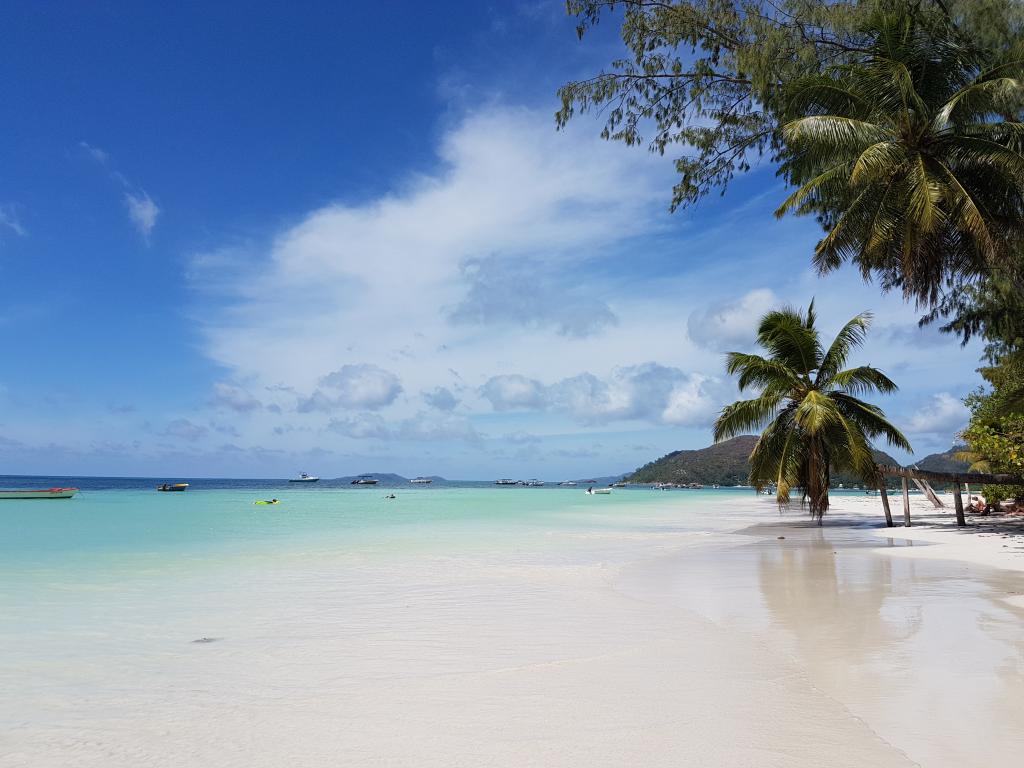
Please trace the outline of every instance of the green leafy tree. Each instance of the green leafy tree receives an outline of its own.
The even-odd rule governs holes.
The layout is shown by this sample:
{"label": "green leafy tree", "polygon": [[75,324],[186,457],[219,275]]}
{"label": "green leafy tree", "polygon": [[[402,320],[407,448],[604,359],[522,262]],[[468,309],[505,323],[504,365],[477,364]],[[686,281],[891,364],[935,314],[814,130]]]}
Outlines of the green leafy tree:
{"label": "green leafy tree", "polygon": [[603,137],[633,145],[645,145],[660,155],[680,147],[675,163],[680,176],[672,197],[672,207],[690,205],[715,188],[723,190],[736,175],[748,170],[766,156],[773,160],[784,146],[780,132],[784,85],[837,64],[853,63],[868,50],[873,40],[867,23],[878,10],[913,12],[926,26],[947,31],[970,47],[1001,53],[1020,37],[1024,22],[1024,4],[1017,0],[698,0],[566,0],[567,11],[577,19],[577,33],[582,38],[607,17],[620,21],[620,35],[627,52],[595,75],[567,83],[558,91],[562,106],[555,117],[561,126],[580,113],[595,112],[604,116]]}
{"label": "green leafy tree", "polygon": [[[980,389],[965,400],[972,413],[968,428],[961,434],[968,447],[960,457],[973,463],[970,470],[986,473],[1024,475],[1024,398],[1021,393],[1024,376],[1024,354],[1018,352],[1000,358],[995,365],[979,369],[989,388]],[[987,485],[981,489],[987,500],[998,501],[1011,497],[1024,502],[1024,486],[1004,485]]]}
{"label": "green leafy tree", "polygon": [[881,480],[872,456],[871,441],[883,437],[890,445],[912,451],[907,438],[885,418],[883,410],[857,397],[870,392],[891,393],[898,387],[879,370],[869,366],[845,367],[852,350],[863,343],[870,324],[870,313],[855,316],[842,328],[827,350],[821,345],[813,302],[805,313],[789,308],[767,313],[760,322],[757,339],[767,356],[734,352],[728,354],[727,371],[738,376],[739,390],[756,389],[757,396],[724,407],[713,428],[716,442],[764,428],[751,454],[751,482],[760,490],[774,483],[779,504],[789,504],[791,490],[797,487],[820,525],[829,505],[829,489],[832,470],[849,470],[868,485],[877,486]]}
{"label": "green leafy tree", "polygon": [[909,13],[877,14],[870,27],[873,41],[857,62],[830,67],[788,87],[782,132],[786,155],[780,171],[797,188],[775,213],[816,214],[828,233],[816,246],[814,261],[821,272],[831,271],[850,260],[868,277],[877,276],[885,289],[898,288],[921,304],[936,305],[946,288],[955,288],[998,271],[1011,275],[1019,258],[1015,246],[1024,230],[1024,123],[1014,119],[1024,101],[1024,44],[995,59],[968,47],[952,34],[938,35]]}

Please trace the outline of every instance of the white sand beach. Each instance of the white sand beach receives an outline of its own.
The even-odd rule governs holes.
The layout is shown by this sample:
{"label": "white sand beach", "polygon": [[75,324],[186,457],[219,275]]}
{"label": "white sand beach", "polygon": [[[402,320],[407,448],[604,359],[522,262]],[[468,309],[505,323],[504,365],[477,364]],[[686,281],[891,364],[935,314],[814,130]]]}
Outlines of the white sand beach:
{"label": "white sand beach", "polygon": [[173,581],[108,584],[51,607],[66,614],[62,634],[24,625],[7,628],[0,671],[0,766],[125,766],[438,766],[562,767],[681,766],[1016,766],[1024,750],[1024,607],[1005,599],[1024,590],[1024,576],[1009,567],[1019,559],[991,540],[937,529],[887,530],[861,527],[882,517],[877,500],[841,499],[823,529],[758,497],[694,504],[680,491],[656,506],[624,507],[615,526],[606,518],[569,530],[539,526],[480,546],[412,557],[336,561],[309,554],[214,581],[207,571],[179,572]]}

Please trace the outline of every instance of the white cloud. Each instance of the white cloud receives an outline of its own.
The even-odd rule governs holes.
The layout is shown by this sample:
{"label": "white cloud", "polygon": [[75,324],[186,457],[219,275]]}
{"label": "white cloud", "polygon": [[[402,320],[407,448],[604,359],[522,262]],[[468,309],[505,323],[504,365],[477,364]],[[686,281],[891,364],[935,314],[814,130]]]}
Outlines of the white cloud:
{"label": "white cloud", "polygon": [[109,156],[107,152],[84,141],[80,141],[79,146],[97,162],[101,164],[105,164],[109,161]]}
{"label": "white cloud", "polygon": [[[609,300],[619,288],[596,277],[565,283],[566,271],[587,275],[586,263],[632,237],[657,230],[664,213],[663,195],[672,171],[644,154],[627,153],[587,134],[554,132],[548,114],[496,107],[469,116],[444,135],[438,150],[441,163],[436,173],[407,180],[393,194],[354,205],[333,204],[313,211],[264,245],[197,255],[189,272],[198,289],[214,285],[223,290],[221,311],[202,310],[209,356],[239,380],[286,385],[311,393],[336,359],[359,357],[394,372],[409,391],[430,391],[451,381],[450,368],[481,382],[503,371],[493,360],[496,351],[512,365],[531,347],[538,365],[587,353],[580,340],[598,343],[600,334],[616,326]],[[272,382],[259,362],[269,358],[277,362]],[[488,371],[480,362],[488,354],[493,359]]]}
{"label": "white cloud", "polygon": [[344,407],[355,408],[378,409],[391,404],[402,391],[402,387],[396,375],[378,366],[371,364],[348,365],[328,374],[321,379],[322,384],[337,391],[336,402]]}
{"label": "white cloud", "polygon": [[688,321],[688,329],[690,338],[703,347],[723,351],[730,345],[746,348],[751,346],[755,341],[756,329],[761,318],[766,312],[781,305],[781,301],[771,289],[760,288],[750,291],[737,300],[715,305],[691,314]]}
{"label": "white cloud", "polygon": [[544,407],[546,403],[546,389],[541,382],[518,374],[508,374],[491,377],[480,389],[480,393],[491,405],[495,411],[503,411],[521,409],[535,409]]}
{"label": "white cloud", "polygon": [[14,205],[8,204],[6,205],[0,205],[0,225],[10,230],[20,237],[25,237],[29,234],[21,222]]}
{"label": "white cloud", "polygon": [[112,166],[110,153],[85,141],[80,141],[79,145],[90,158],[103,168],[107,175],[123,188],[123,200],[132,224],[148,244],[151,233],[155,226],[161,210],[146,191],[137,187],[122,173]]}
{"label": "white cloud", "polygon": [[679,369],[650,362],[639,365],[616,368],[604,380],[588,371],[547,385],[537,380],[514,374],[491,377],[480,390],[496,411],[548,409],[564,413],[583,423],[595,424],[626,420],[639,420],[657,424],[693,426],[706,424],[720,405],[715,388],[718,381],[698,374],[689,374]]}
{"label": "white cloud", "polygon": [[439,386],[430,391],[421,392],[421,396],[428,405],[438,410],[448,412],[454,410],[459,401],[453,393],[447,387]]}
{"label": "white cloud", "polygon": [[467,419],[446,414],[419,412],[415,416],[390,423],[377,413],[364,413],[333,419],[327,424],[327,429],[338,434],[358,439],[371,438],[383,440],[407,440],[414,441],[457,440],[471,442],[479,442],[482,438]]}
{"label": "white cloud", "polygon": [[947,392],[941,392],[934,395],[911,416],[906,426],[906,431],[912,434],[926,434],[944,436],[948,436],[950,440],[954,439],[955,434],[965,428],[970,416],[970,412],[960,399]]}
{"label": "white cloud", "polygon": [[260,409],[263,404],[247,391],[237,386],[223,382],[215,382],[214,387],[214,394],[210,402],[216,407],[222,407],[239,412],[248,412]]}
{"label": "white cloud", "polygon": [[468,285],[465,295],[448,315],[452,322],[481,325],[507,325],[540,328],[553,328],[558,334],[574,337],[584,337],[598,333],[608,326],[616,324],[619,320],[605,302],[585,295],[548,274],[544,265],[539,261],[523,260],[512,262],[496,257],[468,260],[461,269]]}
{"label": "white cloud", "polygon": [[156,224],[157,218],[161,210],[145,191],[139,190],[137,191],[126,191],[124,197],[131,221],[142,236],[147,240]]}

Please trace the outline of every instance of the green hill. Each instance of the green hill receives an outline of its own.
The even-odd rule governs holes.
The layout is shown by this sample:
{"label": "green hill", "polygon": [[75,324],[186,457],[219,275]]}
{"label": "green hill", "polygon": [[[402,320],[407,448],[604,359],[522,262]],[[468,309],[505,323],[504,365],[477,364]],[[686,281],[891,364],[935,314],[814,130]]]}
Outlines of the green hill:
{"label": "green hill", "polygon": [[923,459],[915,464],[919,469],[937,472],[966,472],[969,466],[968,462],[961,461],[955,458],[955,454],[960,451],[966,450],[966,446],[954,446],[946,452],[928,455]]}
{"label": "green hill", "polygon": [[703,449],[675,451],[643,466],[627,478],[627,482],[642,483],[668,482],[731,485],[747,484],[749,472],[748,458],[758,438],[751,435],[743,435]]}
{"label": "green hill", "polygon": [[[654,483],[658,482],[714,484],[725,485],[744,485],[749,483],[749,467],[748,458],[758,438],[752,435],[744,435],[701,449],[675,451],[645,465],[626,478],[629,483]],[[857,479],[848,473],[836,473],[833,478],[834,483],[849,486],[858,484]],[[899,466],[897,459],[881,451],[874,451],[876,462]]]}

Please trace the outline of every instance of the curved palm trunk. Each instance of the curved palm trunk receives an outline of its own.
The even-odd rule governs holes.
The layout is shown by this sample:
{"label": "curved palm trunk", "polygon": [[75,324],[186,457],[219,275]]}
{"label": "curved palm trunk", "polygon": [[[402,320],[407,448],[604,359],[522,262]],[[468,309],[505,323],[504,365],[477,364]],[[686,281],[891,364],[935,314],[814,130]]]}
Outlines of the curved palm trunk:
{"label": "curved palm trunk", "polygon": [[808,503],[810,514],[816,519],[819,526],[823,524],[823,517],[829,506],[830,464],[828,451],[820,438],[814,437],[812,441],[808,459],[804,496]]}

